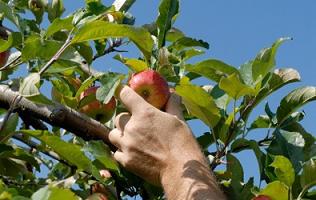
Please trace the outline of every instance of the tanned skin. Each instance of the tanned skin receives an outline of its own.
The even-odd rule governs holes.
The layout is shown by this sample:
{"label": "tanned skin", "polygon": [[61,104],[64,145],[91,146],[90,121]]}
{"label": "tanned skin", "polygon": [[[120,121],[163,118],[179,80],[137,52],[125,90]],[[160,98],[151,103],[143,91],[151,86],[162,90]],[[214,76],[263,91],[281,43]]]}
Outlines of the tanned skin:
{"label": "tanned skin", "polygon": [[190,129],[183,119],[180,103],[180,99],[177,95],[172,94],[166,106],[165,112],[159,110],[149,104],[128,86],[122,86],[117,92],[117,97],[125,106],[130,113],[122,113],[116,117],[115,126],[117,127],[111,131],[109,135],[109,139],[118,149],[114,154],[114,158],[124,167],[153,184],[162,186],[168,199],[173,200],[222,200],[226,199],[219,187],[209,167],[205,158]]}

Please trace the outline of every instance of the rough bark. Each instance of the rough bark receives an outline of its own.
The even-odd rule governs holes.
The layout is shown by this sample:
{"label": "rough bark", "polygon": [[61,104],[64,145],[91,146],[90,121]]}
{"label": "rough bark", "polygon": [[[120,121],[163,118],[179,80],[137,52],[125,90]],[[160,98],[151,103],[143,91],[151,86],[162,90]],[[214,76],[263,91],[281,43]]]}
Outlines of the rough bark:
{"label": "rough bark", "polygon": [[[16,107],[14,108],[14,112],[20,113],[24,116],[28,116],[39,119],[51,125],[59,127],[64,129],[86,140],[102,140],[111,147],[113,151],[113,146],[109,143],[108,136],[110,129],[97,121],[82,114],[70,108],[57,103],[54,105],[44,105],[35,103],[23,97],[16,103]],[[12,103],[19,95],[19,93],[11,90],[8,86],[4,85],[0,85],[0,107],[8,109]]]}

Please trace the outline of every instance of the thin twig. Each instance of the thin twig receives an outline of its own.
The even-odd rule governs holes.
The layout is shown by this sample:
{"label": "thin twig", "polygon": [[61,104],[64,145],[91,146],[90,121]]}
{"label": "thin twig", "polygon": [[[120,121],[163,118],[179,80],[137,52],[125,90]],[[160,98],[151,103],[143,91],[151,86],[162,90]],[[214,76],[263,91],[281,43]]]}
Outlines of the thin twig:
{"label": "thin twig", "polygon": [[93,61],[99,58],[100,57],[101,57],[112,52],[129,52],[125,50],[117,50],[116,48],[121,46],[123,44],[122,39],[117,39],[119,40],[116,40],[112,43],[110,45],[107,49],[105,49],[103,53],[99,55],[95,55],[93,58]]}
{"label": "thin twig", "polygon": [[19,56],[17,57],[10,62],[5,64],[4,66],[0,68],[0,71],[3,71],[9,69],[10,66],[21,58],[21,56]]}
{"label": "thin twig", "polygon": [[41,75],[56,61],[57,61],[63,52],[71,45],[72,39],[73,38],[72,35],[73,30],[71,30],[66,41],[65,42],[62,46],[56,53],[42,68],[39,73]]}

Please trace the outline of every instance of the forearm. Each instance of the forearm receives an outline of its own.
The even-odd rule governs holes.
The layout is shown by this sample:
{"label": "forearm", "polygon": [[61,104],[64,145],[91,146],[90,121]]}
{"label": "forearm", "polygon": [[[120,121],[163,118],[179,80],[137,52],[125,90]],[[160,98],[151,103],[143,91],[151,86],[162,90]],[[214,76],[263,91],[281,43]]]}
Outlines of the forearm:
{"label": "forearm", "polygon": [[214,176],[210,172],[210,170],[204,159],[196,159],[188,160],[179,164],[175,164],[178,166],[170,166],[168,170],[167,168],[161,181],[167,197],[170,200],[184,200],[182,199],[191,200],[224,200],[225,198],[223,194],[220,190]]}

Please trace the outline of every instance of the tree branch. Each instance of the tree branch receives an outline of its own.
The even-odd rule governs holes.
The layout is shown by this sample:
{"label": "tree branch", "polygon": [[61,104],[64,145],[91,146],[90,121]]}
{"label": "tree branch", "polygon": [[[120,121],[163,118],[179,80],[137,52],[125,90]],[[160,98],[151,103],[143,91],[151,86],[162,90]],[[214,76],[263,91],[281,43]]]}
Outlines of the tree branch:
{"label": "tree branch", "polygon": [[[23,97],[22,96],[20,101],[16,103],[15,110],[13,111],[20,113],[25,113],[28,115],[41,120],[54,126],[62,128],[86,140],[101,140],[108,144],[112,150],[117,149],[108,141],[108,136],[110,129],[99,122],[80,113],[70,108],[56,103],[55,105],[48,105],[38,104],[31,101]],[[0,85],[0,107],[8,109],[12,101],[20,94],[11,90],[8,86],[4,85]]]}

